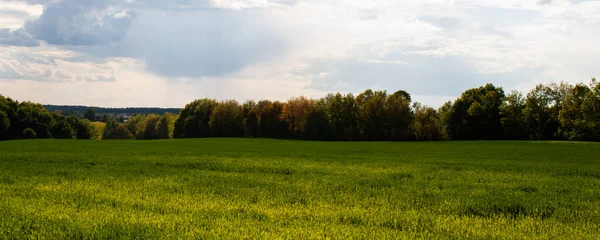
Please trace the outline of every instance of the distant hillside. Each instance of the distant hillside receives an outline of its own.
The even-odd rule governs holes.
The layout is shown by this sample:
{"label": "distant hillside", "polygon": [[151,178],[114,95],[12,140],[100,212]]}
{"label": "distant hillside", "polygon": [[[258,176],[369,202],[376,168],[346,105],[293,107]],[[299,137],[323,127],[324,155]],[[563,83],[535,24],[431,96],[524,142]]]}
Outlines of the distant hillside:
{"label": "distant hillside", "polygon": [[[162,114],[167,113],[179,114],[180,110],[179,108],[151,108],[139,107],[117,108],[93,107],[98,115],[109,114],[115,115],[120,114],[128,115],[141,114]],[[88,107],[89,106],[69,106],[47,105],[43,105],[48,111],[53,112],[57,110],[61,111],[64,114],[83,114]]]}

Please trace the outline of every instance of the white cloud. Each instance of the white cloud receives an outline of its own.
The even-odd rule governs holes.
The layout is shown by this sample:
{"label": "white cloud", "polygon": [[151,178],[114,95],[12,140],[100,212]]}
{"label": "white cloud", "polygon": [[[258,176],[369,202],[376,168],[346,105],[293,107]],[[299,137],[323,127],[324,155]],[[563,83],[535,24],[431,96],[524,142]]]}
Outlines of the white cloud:
{"label": "white cloud", "polygon": [[0,28],[6,28],[14,30],[22,27],[24,23],[28,20],[34,20],[42,14],[43,6],[41,5],[30,5],[23,2],[0,1]]}
{"label": "white cloud", "polygon": [[[525,90],[536,83],[563,80],[573,82],[586,81],[598,71],[596,64],[600,54],[597,44],[600,40],[600,2],[559,0],[440,0],[404,1],[382,0],[367,1],[357,0],[189,0],[183,1],[141,0],[125,2],[108,0],[89,2],[67,0],[49,5],[45,1],[31,0],[30,4],[47,4],[43,13],[40,5],[30,5],[14,0],[0,6],[0,28],[11,29],[0,32],[0,45],[36,46],[28,41],[27,33],[42,44],[36,47],[3,47],[0,51],[0,87],[4,94],[46,103],[83,104],[114,106],[181,106],[195,98],[205,97],[247,99],[285,99],[292,96],[305,95],[318,98],[328,92],[361,92],[366,88],[409,91],[415,99],[436,106],[458,95],[464,90],[490,82],[511,89]],[[95,90],[92,94],[67,93],[81,88]],[[61,22],[61,16],[69,16],[77,21]],[[63,93],[58,98],[49,89]]]}
{"label": "white cloud", "polygon": [[8,47],[0,49],[0,81],[15,80],[31,80],[41,82],[74,82],[79,81],[83,82],[90,81],[115,81],[114,77],[110,73],[115,71],[117,68],[110,65],[115,65],[115,58],[101,64],[87,62],[71,61],[70,59],[80,54],[79,53],[61,50],[46,46],[36,48]]}

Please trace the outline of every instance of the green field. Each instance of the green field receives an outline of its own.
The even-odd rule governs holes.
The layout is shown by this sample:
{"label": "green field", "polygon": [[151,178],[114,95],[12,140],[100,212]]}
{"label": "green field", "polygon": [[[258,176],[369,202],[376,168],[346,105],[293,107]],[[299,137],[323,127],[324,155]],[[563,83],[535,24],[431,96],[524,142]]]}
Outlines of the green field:
{"label": "green field", "polygon": [[67,239],[90,238],[98,239],[157,238],[226,238],[328,238],[341,239],[422,238],[591,239],[600,237],[600,143],[554,142],[313,142],[258,139],[197,139],[192,140],[136,141],[34,140],[0,142],[0,239]]}

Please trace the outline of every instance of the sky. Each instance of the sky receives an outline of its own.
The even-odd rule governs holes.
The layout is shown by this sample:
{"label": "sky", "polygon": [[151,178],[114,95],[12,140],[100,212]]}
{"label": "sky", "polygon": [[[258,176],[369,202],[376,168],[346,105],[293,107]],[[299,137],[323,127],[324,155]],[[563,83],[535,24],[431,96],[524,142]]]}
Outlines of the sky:
{"label": "sky", "polygon": [[254,0],[0,0],[0,94],[19,100],[62,105],[84,105],[108,107],[181,107],[197,98],[235,99],[241,102],[251,99],[285,100],[291,97],[306,96],[316,99],[335,92],[358,94],[366,89],[385,90],[391,93],[401,89],[409,92],[414,100],[435,107],[455,98],[465,90],[490,83],[503,87],[506,93],[515,90],[526,92],[537,84],[564,81],[571,83],[587,82],[594,76],[600,76],[600,1],[566,0]]}

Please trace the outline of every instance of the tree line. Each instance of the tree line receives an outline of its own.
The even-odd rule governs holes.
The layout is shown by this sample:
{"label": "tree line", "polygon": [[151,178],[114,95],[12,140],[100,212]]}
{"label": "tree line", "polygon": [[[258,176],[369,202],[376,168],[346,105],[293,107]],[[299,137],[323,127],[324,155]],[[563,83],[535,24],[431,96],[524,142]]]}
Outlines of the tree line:
{"label": "tree line", "polygon": [[157,114],[139,115],[134,115],[126,123],[121,123],[113,118],[109,119],[106,123],[106,125],[102,133],[102,139],[142,139],[146,140],[157,139],[168,139],[172,137],[173,125],[175,117],[172,113],[164,113],[162,116]]}
{"label": "tree line", "polygon": [[[489,84],[463,92],[455,101],[449,101],[437,109],[412,101],[410,94],[402,90],[390,94],[385,91],[367,90],[357,95],[336,93],[317,99],[296,97],[283,102],[265,100],[240,103],[234,100],[218,101],[206,98],[196,100],[188,104],[176,115],[169,113],[161,114],[136,115],[123,124],[113,118],[106,121],[106,127],[102,134],[102,139],[147,139],[225,137],[256,137],[344,141],[471,140],[569,140],[600,141],[600,84],[593,78],[589,84],[578,83],[574,85],[563,83],[540,84],[525,94],[515,91],[506,94],[502,88]],[[5,103],[0,103],[0,133],[4,139],[25,137],[25,127],[44,137],[67,136],[79,137],[79,132],[83,127],[77,127],[74,123],[90,123],[85,120],[42,113],[43,107],[28,102],[22,103],[7,100],[3,97]],[[47,128],[38,126],[37,122],[43,122]],[[14,121],[18,122],[18,127],[10,127]],[[67,128],[61,136],[62,128]],[[11,108],[11,112],[3,110]]]}
{"label": "tree line", "polygon": [[91,108],[99,115],[121,115],[154,114],[161,114],[165,113],[178,114],[180,110],[179,108],[160,108],[138,107],[116,108],[93,107],[83,106],[73,106],[51,105],[43,105],[48,111],[52,112],[59,111],[66,115],[81,115]]}
{"label": "tree line", "polygon": [[63,116],[55,112],[50,112],[40,104],[29,102],[19,102],[7,97],[0,95],[0,140],[16,139],[23,138],[47,138],[70,139],[93,139],[96,135],[96,130],[89,120],[76,117],[77,116]]}
{"label": "tree line", "polygon": [[410,94],[401,90],[390,94],[385,91],[367,90],[355,96],[351,94],[331,94],[319,99],[309,99],[304,97],[292,98],[286,102],[262,100],[258,102],[250,101],[240,104],[233,100],[229,100],[218,102],[212,99],[199,99],[188,104],[183,108],[175,121],[172,136],[176,138],[221,137],[254,137],[291,138],[321,140],[352,140],[368,141],[437,140],[577,140],[596,141],[600,140],[600,84],[593,78],[589,84],[580,83],[575,85],[565,83],[539,84],[526,94],[516,91],[505,94],[504,90],[491,84],[467,90],[453,102],[449,101],[437,109],[412,101]]}

